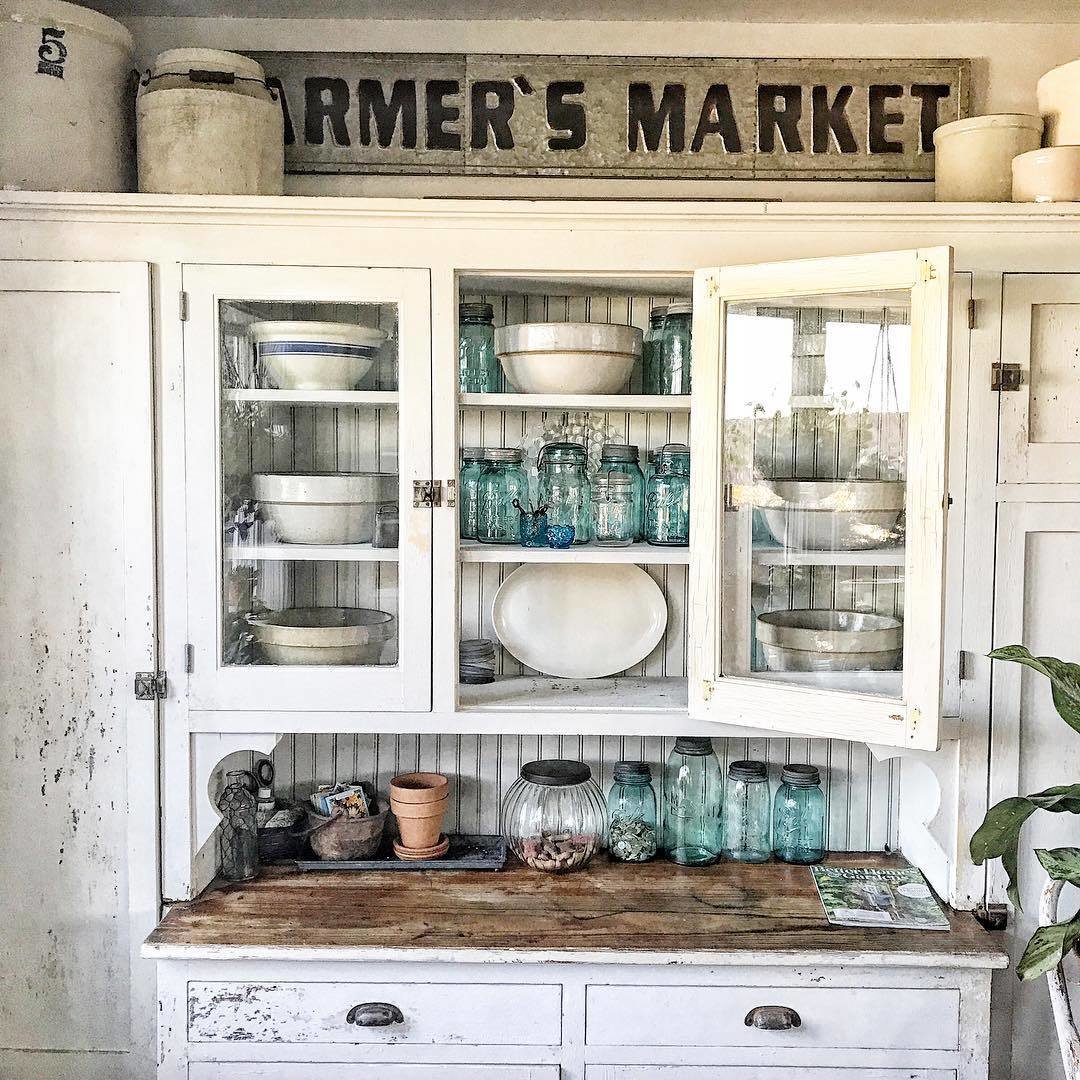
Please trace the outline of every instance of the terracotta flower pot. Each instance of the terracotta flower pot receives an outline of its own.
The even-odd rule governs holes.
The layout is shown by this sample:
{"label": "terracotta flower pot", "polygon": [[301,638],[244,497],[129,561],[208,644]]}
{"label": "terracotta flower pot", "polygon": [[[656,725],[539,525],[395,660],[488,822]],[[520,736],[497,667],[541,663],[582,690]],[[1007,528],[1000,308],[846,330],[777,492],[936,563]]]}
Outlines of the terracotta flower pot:
{"label": "terracotta flower pot", "polygon": [[398,775],[390,781],[390,798],[392,803],[405,804],[422,804],[435,802],[448,798],[448,778],[438,773],[417,772]]}
{"label": "terracotta flower pot", "polygon": [[449,802],[448,795],[437,801],[424,803],[396,803],[391,795],[392,810],[397,820],[402,845],[409,849],[425,849],[430,848],[438,843],[442,830],[443,821]]}

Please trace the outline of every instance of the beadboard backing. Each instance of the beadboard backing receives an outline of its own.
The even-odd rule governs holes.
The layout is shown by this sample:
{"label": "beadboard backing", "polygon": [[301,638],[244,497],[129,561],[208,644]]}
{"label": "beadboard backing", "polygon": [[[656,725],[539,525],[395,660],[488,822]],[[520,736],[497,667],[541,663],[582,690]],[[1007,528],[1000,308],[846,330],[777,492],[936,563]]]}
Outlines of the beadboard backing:
{"label": "beadboard backing", "polygon": [[[278,798],[304,800],[317,785],[352,780],[368,780],[385,796],[390,778],[403,771],[440,771],[451,777],[451,801],[446,824],[452,831],[490,833],[499,831],[499,808],[504,794],[518,776],[522,763],[545,757],[566,757],[586,761],[606,794],[612,781],[613,762],[624,758],[646,760],[652,765],[655,786],[663,814],[662,772],[675,740],[669,737],[458,735],[390,735],[300,734],[282,737],[271,756],[276,771],[275,792]],[[769,761],[772,785],[779,783],[779,767],[788,762],[809,762],[820,767],[827,806],[826,846],[835,851],[879,850],[898,847],[898,820],[901,794],[899,760],[876,761],[864,745],[836,740],[714,739],[714,747],[723,764],[748,757]]]}

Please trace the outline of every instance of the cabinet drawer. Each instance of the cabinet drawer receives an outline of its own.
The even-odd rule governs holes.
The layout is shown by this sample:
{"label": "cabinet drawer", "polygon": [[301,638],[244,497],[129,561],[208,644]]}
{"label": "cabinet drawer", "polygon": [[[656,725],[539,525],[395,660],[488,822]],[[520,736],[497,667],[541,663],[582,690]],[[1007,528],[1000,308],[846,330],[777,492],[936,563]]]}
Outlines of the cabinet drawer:
{"label": "cabinet drawer", "polygon": [[275,1062],[251,1063],[230,1061],[227,1065],[217,1062],[190,1063],[187,1080],[220,1080],[226,1075],[231,1080],[559,1080],[560,1067],[556,1065],[475,1065],[465,1064],[443,1065],[434,1064],[408,1065],[322,1063],[318,1064],[280,1063]]}
{"label": "cabinet drawer", "polygon": [[[794,1066],[759,1066],[741,1067],[719,1066],[635,1065],[591,1065],[586,1068],[586,1080],[791,1080]],[[843,1068],[842,1072],[843,1080],[955,1080],[956,1074],[954,1070],[916,1069]],[[801,1068],[797,1069],[799,1077],[809,1080],[836,1080],[839,1070],[828,1068]]]}
{"label": "cabinet drawer", "polygon": [[[333,1043],[385,1045],[429,1044],[550,1046],[561,1044],[561,985],[478,984],[300,983],[188,982],[188,1038],[190,1042]],[[382,1026],[364,1026],[356,1021],[379,1010],[355,1010],[366,1003],[386,1003],[398,1011],[403,1021]]]}
{"label": "cabinet drawer", "polygon": [[[592,1046],[691,1046],[788,1047],[951,1050],[958,1048],[960,991],[952,989],[670,986],[665,987],[614,986],[590,986],[587,991],[586,1042]],[[786,1030],[760,1030],[745,1023],[748,1012],[760,1006],[783,1006],[796,1012],[801,1023]]]}

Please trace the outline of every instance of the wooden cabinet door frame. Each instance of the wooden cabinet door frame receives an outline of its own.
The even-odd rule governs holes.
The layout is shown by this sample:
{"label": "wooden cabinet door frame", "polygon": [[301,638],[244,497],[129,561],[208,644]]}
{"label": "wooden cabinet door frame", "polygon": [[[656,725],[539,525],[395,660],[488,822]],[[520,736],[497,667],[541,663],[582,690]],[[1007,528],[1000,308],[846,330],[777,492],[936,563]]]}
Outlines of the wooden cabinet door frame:
{"label": "wooden cabinet door frame", "polygon": [[[948,395],[951,337],[952,251],[944,247],[928,249],[702,270],[695,276],[692,459],[692,544],[689,625],[689,709],[692,718],[821,737],[841,738],[921,749],[938,747],[942,692]],[[723,452],[726,327],[728,306],[748,300],[769,301],[811,294],[863,292],[884,290],[911,291],[912,365],[908,439],[903,692],[900,699],[772,682],[759,678],[725,675],[725,642],[741,616],[725,609],[723,583],[725,564],[724,460]]]}

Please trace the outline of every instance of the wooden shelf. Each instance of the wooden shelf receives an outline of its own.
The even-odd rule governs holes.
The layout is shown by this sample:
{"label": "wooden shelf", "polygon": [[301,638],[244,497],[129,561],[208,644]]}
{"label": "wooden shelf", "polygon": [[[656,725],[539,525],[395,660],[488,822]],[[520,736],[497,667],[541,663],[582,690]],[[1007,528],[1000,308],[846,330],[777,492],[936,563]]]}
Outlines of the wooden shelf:
{"label": "wooden shelf", "polygon": [[766,566],[888,566],[903,567],[905,563],[905,550],[904,546],[884,548],[848,551],[800,551],[776,547],[755,547],[753,549],[753,561]]}
{"label": "wooden shelf", "polygon": [[581,711],[675,714],[685,720],[688,706],[687,680],[683,678],[646,678],[614,677],[594,679],[562,679],[545,676],[504,677],[485,685],[458,685],[459,710],[510,712]]}
{"label": "wooden shelf", "polygon": [[332,406],[356,406],[397,407],[398,391],[290,390],[262,389],[234,389],[225,391],[226,400],[237,402],[252,402],[276,404],[294,404]]}
{"label": "wooden shelf", "polygon": [[525,548],[515,545],[491,545],[463,539],[459,547],[459,558],[462,563],[569,563],[685,565],[690,561],[689,547],[667,547],[638,543],[623,547],[609,547],[592,544],[575,546],[569,549]]}
{"label": "wooden shelf", "polygon": [[469,408],[520,409],[541,410],[562,409],[593,412],[602,411],[638,412],[647,411],[670,412],[690,412],[691,399],[689,395],[575,395],[571,394],[557,395],[509,393],[468,393],[459,395],[459,406]]}
{"label": "wooden shelf", "polygon": [[298,561],[375,562],[397,562],[399,557],[398,548],[376,548],[370,544],[340,545],[320,545],[269,543],[255,546],[241,545],[226,545],[225,556],[235,562],[252,561]]}

